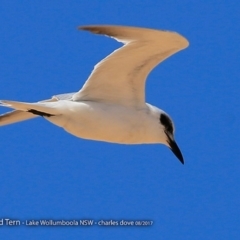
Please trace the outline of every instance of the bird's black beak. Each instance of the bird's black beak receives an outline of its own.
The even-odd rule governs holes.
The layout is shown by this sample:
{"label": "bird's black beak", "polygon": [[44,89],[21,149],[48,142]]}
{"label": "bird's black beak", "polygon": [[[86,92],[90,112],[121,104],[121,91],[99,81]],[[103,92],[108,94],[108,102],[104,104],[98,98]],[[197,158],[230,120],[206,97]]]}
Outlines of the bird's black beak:
{"label": "bird's black beak", "polygon": [[167,133],[169,147],[174,154],[180,161],[183,165],[184,164],[184,160],[181,152],[178,146],[175,141],[176,140],[172,140],[168,135]]}

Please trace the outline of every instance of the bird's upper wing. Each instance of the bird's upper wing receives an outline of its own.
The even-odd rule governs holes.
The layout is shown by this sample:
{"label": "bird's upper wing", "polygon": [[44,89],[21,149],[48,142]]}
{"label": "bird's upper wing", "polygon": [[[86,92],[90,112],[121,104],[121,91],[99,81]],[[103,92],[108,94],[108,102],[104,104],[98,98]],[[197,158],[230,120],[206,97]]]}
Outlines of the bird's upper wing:
{"label": "bird's upper wing", "polygon": [[97,64],[89,77],[80,91],[73,95],[73,100],[77,101],[81,100],[120,104],[131,107],[140,108],[145,106],[145,80],[152,69],[158,64],[173,54],[187,47],[189,43],[184,37],[174,32],[162,31],[150,29],[142,28],[118,26],[111,26],[104,25],[100,26],[87,26],[79,27],[79,29],[90,31],[94,33],[106,35],[112,37],[121,42],[124,43],[124,46],[116,50]]}

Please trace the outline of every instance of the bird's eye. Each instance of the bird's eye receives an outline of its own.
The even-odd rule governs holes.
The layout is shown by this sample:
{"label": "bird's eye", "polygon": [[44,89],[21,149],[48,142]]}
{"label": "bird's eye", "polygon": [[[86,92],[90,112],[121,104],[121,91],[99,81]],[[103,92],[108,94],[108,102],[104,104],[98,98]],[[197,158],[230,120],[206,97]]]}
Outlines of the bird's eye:
{"label": "bird's eye", "polygon": [[160,123],[165,127],[165,131],[167,131],[169,133],[173,134],[173,125],[171,120],[166,114],[162,113],[160,116]]}

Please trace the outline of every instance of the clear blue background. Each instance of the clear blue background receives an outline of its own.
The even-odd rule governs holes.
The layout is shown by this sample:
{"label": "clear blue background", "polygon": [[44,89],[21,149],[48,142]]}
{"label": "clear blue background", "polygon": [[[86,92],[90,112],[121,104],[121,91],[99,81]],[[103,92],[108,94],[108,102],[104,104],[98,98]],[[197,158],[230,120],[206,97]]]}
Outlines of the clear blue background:
{"label": "clear blue background", "polygon": [[[174,120],[176,128],[176,139],[186,160],[184,167],[164,145],[150,145],[128,146],[83,140],[72,136],[41,118],[0,128],[0,218],[26,219],[89,219],[138,220],[145,219],[155,221],[152,227],[21,227],[0,227],[0,239],[239,239],[240,208],[239,177],[240,156],[239,137],[239,94],[240,32],[239,1],[196,1],[150,0],[80,1],[54,0],[16,1],[0,0],[0,99],[27,101],[33,102],[42,99],[46,99],[55,94],[76,91],[82,86],[95,64],[120,44],[110,39],[75,30],[77,26],[89,24],[114,24],[138,26],[177,31],[186,37],[190,43],[190,47],[168,59],[154,70],[149,76],[146,89],[147,101],[167,111]],[[1,108],[1,114],[9,109]]]}

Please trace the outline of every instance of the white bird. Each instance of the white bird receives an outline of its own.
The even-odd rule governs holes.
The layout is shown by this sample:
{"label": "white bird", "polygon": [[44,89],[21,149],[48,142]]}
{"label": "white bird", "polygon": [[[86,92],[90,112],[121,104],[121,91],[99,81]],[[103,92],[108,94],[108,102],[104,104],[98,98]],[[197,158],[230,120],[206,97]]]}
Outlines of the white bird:
{"label": "white bird", "polygon": [[174,127],[173,122],[167,113],[160,109],[145,102],[145,82],[148,75],[153,68],[161,62],[175,53],[185,48],[189,45],[188,41],[183,37],[177,33],[173,32],[134,27],[103,25],[98,25],[94,26],[85,26],[79,27],[79,29],[109,36],[125,44],[109,55],[97,64],[82,88],[79,92],[56,95],[50,99],[33,103],[20,102],[4,100],[0,101],[2,106],[16,109],[0,116],[0,126],[1,126],[41,116],[52,123],[63,128],[68,132],[80,138],[96,140],[115,143],[126,144],[160,143],[167,145],[182,163],[184,163],[183,156],[174,139]]}

